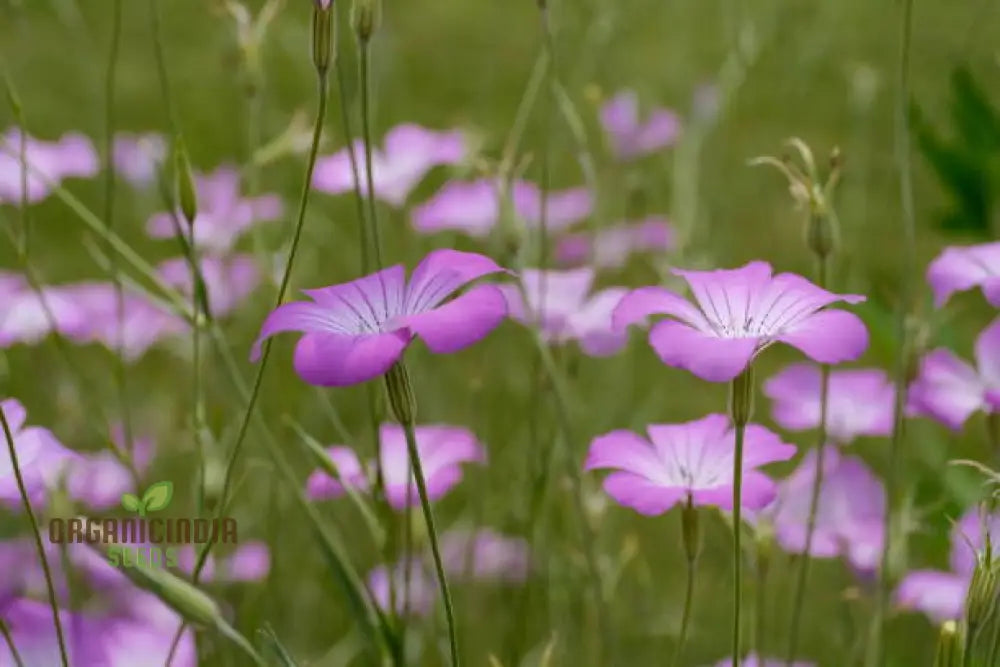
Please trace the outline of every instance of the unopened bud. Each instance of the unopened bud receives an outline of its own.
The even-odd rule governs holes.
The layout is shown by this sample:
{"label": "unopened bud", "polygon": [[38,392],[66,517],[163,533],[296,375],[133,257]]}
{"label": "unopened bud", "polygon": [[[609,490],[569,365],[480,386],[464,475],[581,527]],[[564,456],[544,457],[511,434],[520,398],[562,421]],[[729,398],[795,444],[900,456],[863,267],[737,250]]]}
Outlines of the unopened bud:
{"label": "unopened bud", "polygon": [[968,636],[968,644],[973,655],[990,653],[998,636],[997,625],[1000,621],[997,608],[1000,597],[1000,561],[994,558],[989,547],[985,551],[978,554],[976,564],[968,590],[965,605],[965,614]]}
{"label": "unopened bud", "polygon": [[963,644],[961,634],[957,623],[953,620],[948,620],[941,626],[934,665],[934,667],[962,667]]}
{"label": "unopened bud", "polygon": [[837,227],[836,220],[829,211],[811,211],[806,228],[806,246],[820,259],[825,259],[834,252],[837,244]]}
{"label": "unopened bud", "polygon": [[754,376],[752,366],[749,366],[731,381],[729,401],[729,408],[731,419],[735,425],[745,426],[751,419],[754,407]]}
{"label": "unopened bud", "polygon": [[692,504],[690,494],[682,510],[681,516],[682,526],[682,533],[685,551],[689,565],[695,562],[700,551],[701,541],[698,510]]}
{"label": "unopened bud", "polygon": [[415,423],[417,407],[416,401],[405,365],[400,361],[394,364],[385,375],[385,381],[389,403],[394,416],[399,423],[405,425],[411,425]]}
{"label": "unopened bud", "polygon": [[312,17],[312,57],[314,65],[319,73],[324,74],[328,69],[333,56],[336,37],[333,20],[335,15],[332,0],[317,0]]}
{"label": "unopened bud", "polygon": [[360,42],[367,43],[370,39],[378,25],[380,17],[380,7],[379,0],[355,0],[353,7],[352,20],[355,32]]}
{"label": "unopened bud", "polygon": [[182,137],[178,136],[174,149],[174,176],[176,180],[176,189],[178,200],[182,214],[189,225],[193,226],[197,213],[197,197],[192,170],[184,142]]}

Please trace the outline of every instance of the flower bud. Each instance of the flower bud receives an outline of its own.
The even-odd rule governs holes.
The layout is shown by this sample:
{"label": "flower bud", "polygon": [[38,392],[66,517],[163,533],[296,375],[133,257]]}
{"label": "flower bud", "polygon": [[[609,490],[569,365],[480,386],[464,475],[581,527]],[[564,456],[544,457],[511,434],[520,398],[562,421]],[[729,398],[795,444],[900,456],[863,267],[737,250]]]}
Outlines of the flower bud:
{"label": "flower bud", "polygon": [[961,667],[962,663],[963,646],[961,634],[957,623],[953,620],[948,620],[941,626],[934,665],[934,667]]}
{"label": "flower bud", "polygon": [[181,211],[189,226],[193,226],[197,213],[197,197],[192,170],[184,142],[182,137],[178,136],[175,143],[174,152],[174,174],[177,196]]}
{"label": "flower bud", "polygon": [[754,376],[752,366],[748,366],[745,370],[732,380],[730,389],[729,404],[729,410],[732,421],[736,425],[746,425],[751,419],[754,406]]}
{"label": "flower bud", "polygon": [[312,57],[315,68],[320,74],[324,74],[328,71],[331,60],[333,56],[336,37],[336,31],[334,27],[334,13],[332,0],[317,0],[312,17]]}
{"label": "flower bud", "polygon": [[400,361],[394,364],[385,375],[385,381],[389,403],[394,416],[399,423],[405,425],[411,425],[415,423],[417,406],[416,401],[405,365]]}
{"label": "flower bud", "polygon": [[806,245],[818,259],[824,260],[835,251],[837,240],[837,227],[836,222],[829,211],[811,211],[806,228]]}
{"label": "flower bud", "polygon": [[355,0],[353,7],[352,18],[352,22],[359,41],[364,44],[370,41],[371,37],[378,25],[380,17],[380,5],[379,0]]}
{"label": "flower bud", "polygon": [[990,655],[994,644],[1000,636],[998,606],[1000,599],[1000,560],[994,558],[988,545],[986,551],[978,553],[976,565],[968,589],[965,605],[965,613],[968,637],[967,645],[972,653],[973,663],[976,655]]}
{"label": "flower bud", "polygon": [[690,494],[687,501],[683,507],[681,515],[683,540],[688,563],[691,564],[697,559],[700,549],[700,545],[701,541],[698,510],[692,504]]}

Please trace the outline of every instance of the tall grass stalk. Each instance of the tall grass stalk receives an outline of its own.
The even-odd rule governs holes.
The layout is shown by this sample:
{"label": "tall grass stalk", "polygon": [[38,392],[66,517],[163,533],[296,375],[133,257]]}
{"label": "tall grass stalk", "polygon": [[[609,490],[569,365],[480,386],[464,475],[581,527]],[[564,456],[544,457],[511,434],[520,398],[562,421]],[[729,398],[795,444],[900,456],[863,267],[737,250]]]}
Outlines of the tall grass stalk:
{"label": "tall grass stalk", "polygon": [[0,405],[0,420],[7,446],[9,456],[22,504],[29,522],[35,547],[43,572],[48,600],[51,609],[59,651],[62,667],[69,667],[68,654],[58,607],[58,601],[50,567],[42,540],[39,525],[26,489],[12,432],[3,407]]}
{"label": "tall grass stalk", "polygon": [[908,319],[913,299],[913,280],[916,258],[916,230],[910,147],[909,109],[910,97],[910,69],[912,30],[913,0],[902,0],[902,10],[900,16],[900,44],[895,113],[895,156],[900,179],[900,198],[902,233],[902,270],[899,300],[897,307],[896,332],[898,343],[895,362],[893,423],[886,477],[886,505],[883,519],[884,545],[879,571],[875,604],[865,662],[868,667],[878,667],[884,664],[884,650],[883,641],[886,610],[892,581],[890,575],[891,557],[894,547],[894,515],[897,505],[899,477],[900,453],[905,435],[905,411],[910,352]]}

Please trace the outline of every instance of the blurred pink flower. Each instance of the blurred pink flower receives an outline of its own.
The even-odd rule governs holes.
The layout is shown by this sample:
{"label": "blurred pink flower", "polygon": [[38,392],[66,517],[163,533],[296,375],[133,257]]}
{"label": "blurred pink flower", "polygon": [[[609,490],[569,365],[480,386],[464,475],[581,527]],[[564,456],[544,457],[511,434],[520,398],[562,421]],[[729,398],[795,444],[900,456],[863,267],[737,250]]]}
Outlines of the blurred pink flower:
{"label": "blurred pink flower", "polygon": [[[884,371],[876,369],[831,370],[828,385],[826,431],[830,438],[840,443],[848,443],[860,436],[888,436],[892,429],[894,391],[892,384]],[[787,367],[764,383],[762,392],[773,401],[773,418],[781,427],[791,431],[811,430],[818,427],[821,416],[821,374],[819,368],[811,364],[797,363]]]}
{"label": "blurred pink flower", "polygon": [[116,172],[128,182],[137,187],[148,187],[156,181],[157,171],[167,156],[167,143],[163,136],[157,133],[134,134],[126,133],[119,133],[114,137],[113,148],[113,162]]}
{"label": "blurred pink flower", "polygon": [[[266,577],[270,569],[270,551],[266,543],[255,541],[241,544],[231,553],[220,560],[209,554],[202,571],[201,580],[208,582],[225,582],[230,583],[260,581]],[[187,575],[191,575],[196,565],[199,547],[190,544],[179,547],[178,562],[179,569]]]}
{"label": "blurred pink flower", "polygon": [[[79,456],[64,447],[49,429],[37,426],[27,426],[27,417],[25,408],[17,399],[9,398],[0,403],[12,435],[19,466],[29,500],[34,504],[40,503],[44,500],[47,487],[57,481],[59,472],[68,460]],[[7,445],[0,434],[0,442],[5,442],[0,448],[0,502],[15,510],[22,509],[22,502]]]}
{"label": "blurred pink flower", "polygon": [[[425,475],[429,499],[437,500],[444,496],[462,479],[462,463],[484,463],[486,456],[484,447],[468,429],[445,425],[423,425],[415,428],[418,453]],[[412,473],[407,484],[407,473],[410,469],[404,429],[396,424],[384,423],[379,430],[379,444],[386,498],[390,505],[397,510],[419,505],[419,498]],[[347,485],[361,492],[370,491],[369,476],[352,449],[340,446],[331,448],[327,451]],[[316,500],[339,497],[345,493],[343,486],[320,469],[312,473],[307,481],[307,495]],[[377,462],[373,461],[366,465],[373,475]]]}
{"label": "blurred pink flower", "polygon": [[441,536],[441,550],[444,566],[450,577],[456,579],[513,583],[523,582],[528,576],[531,568],[530,547],[525,539],[504,536],[487,527],[473,531],[463,530],[448,531]]}
{"label": "blurred pink flower", "polygon": [[391,606],[390,586],[395,589],[395,612],[402,616],[426,616],[432,611],[437,597],[437,584],[433,576],[421,558],[404,559],[390,566],[380,565],[370,572],[367,579],[368,586],[376,603],[384,612],[390,612]]}
{"label": "blurred pink flower", "polygon": [[[469,182],[450,181],[426,202],[414,208],[411,217],[414,228],[420,233],[434,233],[444,231],[459,231],[475,238],[487,237],[500,221],[501,208],[497,183],[489,178]],[[561,190],[549,191],[545,199],[546,228],[552,233],[564,230],[591,215],[593,207],[592,195],[586,188],[577,187]],[[538,185],[525,181],[516,181],[511,185],[510,196],[514,211],[527,227],[537,229],[541,222],[542,198]]]}
{"label": "blurred pink flower", "polygon": [[313,300],[284,303],[267,316],[252,350],[251,360],[259,359],[262,342],[277,333],[295,331],[304,333],[296,346],[294,361],[296,372],[308,383],[321,386],[348,386],[381,376],[400,358],[415,336],[421,337],[433,353],[449,353],[458,351],[482,339],[500,323],[506,314],[506,301],[497,286],[488,284],[477,285],[450,301],[445,301],[455,292],[478,278],[503,271],[492,259],[479,254],[440,249],[428,254],[407,280],[403,266],[397,265],[347,283],[303,291]]}
{"label": "blurred pink flower", "polygon": [[646,120],[642,121],[640,117],[638,97],[634,91],[623,90],[618,93],[601,108],[600,115],[601,123],[610,140],[612,149],[619,159],[625,161],[660,150],[674,144],[679,136],[681,123],[679,117],[671,110],[659,108],[651,110]]}
{"label": "blurred pink flower", "polygon": [[[25,151],[28,168],[26,200],[32,204],[44,199],[50,194],[52,186],[60,185],[62,180],[69,178],[91,178],[99,172],[98,156],[89,138],[77,133],[67,133],[54,143],[27,137]],[[4,135],[0,135],[0,204],[18,205],[21,200],[23,170],[20,157],[21,147],[21,132],[16,128],[10,128]]]}
{"label": "blurred pink flower", "polygon": [[935,306],[942,307],[955,292],[968,290],[977,286],[981,287],[987,300],[991,305],[1000,307],[1000,241],[970,246],[948,246],[928,266],[927,279],[933,290]]}
{"label": "blurred pink flower", "polygon": [[[257,223],[278,221],[284,213],[281,198],[273,193],[251,198],[243,198],[240,193],[240,173],[235,167],[224,166],[207,175],[195,175],[198,208],[194,226],[195,243],[199,249],[215,254],[224,254],[232,248],[240,236]],[[155,213],[147,222],[147,232],[152,238],[161,239],[175,238],[178,223],[184,233],[188,233],[187,224],[179,210],[175,215],[165,212]]]}
{"label": "blurred pink flower", "polygon": [[556,247],[555,254],[557,261],[564,265],[575,266],[590,263],[597,268],[621,268],[626,264],[631,255],[641,252],[665,252],[671,249],[674,243],[674,232],[668,221],[660,217],[652,216],[636,222],[622,222],[601,230],[594,236],[586,232],[568,235],[561,238]]}
{"label": "blurred pink flower", "polygon": [[526,269],[519,273],[523,290],[509,283],[501,286],[507,301],[510,317],[531,327],[539,322],[543,338],[550,343],[564,343],[571,340],[577,340],[584,352],[593,356],[607,356],[617,353],[627,341],[627,333],[612,328],[612,312],[628,291],[624,288],[613,287],[598,291],[588,296],[594,280],[593,269],[584,268],[565,271],[545,271]]}
{"label": "blurred pink flower", "polygon": [[[372,178],[376,197],[395,207],[403,206],[412,190],[432,168],[442,165],[458,164],[464,160],[468,150],[465,137],[460,131],[433,131],[414,124],[401,124],[386,133],[383,150],[372,146]],[[320,157],[317,161],[312,184],[318,190],[331,194],[341,194],[352,191],[355,186],[348,149],[344,148],[330,156]],[[363,141],[355,140],[353,144],[357,162],[360,192],[367,194],[366,159]]]}
{"label": "blurred pink flower", "polygon": [[[213,316],[223,317],[229,314],[258,288],[262,276],[252,255],[238,254],[223,258],[208,256],[202,257],[200,261],[200,269],[206,288],[210,311]],[[157,268],[159,274],[166,283],[177,288],[190,297],[192,290],[192,280],[190,264],[186,258],[178,257],[163,261]]]}
{"label": "blurred pink flower", "polygon": [[901,607],[921,611],[936,623],[960,619],[963,615],[967,589],[974,570],[977,556],[986,545],[985,535],[989,535],[991,544],[995,547],[1000,536],[1000,515],[981,516],[979,509],[974,507],[967,511],[953,527],[951,537],[950,571],[914,570],[905,575],[896,592],[896,601]]}
{"label": "blurred pink flower", "polygon": [[[855,569],[862,572],[870,572],[877,568],[882,552],[884,537],[883,520],[885,493],[881,482],[860,458],[842,456],[836,448],[828,448],[824,455],[824,479],[819,498],[810,555],[814,558],[846,557]],[[816,470],[816,451],[809,451],[792,474],[780,483],[777,500],[759,516],[769,516],[774,525],[777,541],[787,552],[801,554],[805,548],[812,489]]]}
{"label": "blurred pink flower", "polygon": [[[631,431],[617,430],[593,439],[585,464],[585,470],[606,469],[615,470],[604,479],[604,490],[619,503],[647,515],[658,515],[689,498],[694,505],[708,505],[731,511],[733,503],[733,458],[735,442],[732,428],[727,415],[713,414],[698,420],[680,424],[652,424],[647,427],[648,440]],[[761,509],[775,498],[775,483],[757,468],[768,463],[787,460],[795,454],[795,447],[782,442],[776,434],[756,424],[746,426],[743,468],[742,504],[749,509]]]}
{"label": "blurred pink flower", "polygon": [[694,304],[666,289],[658,287],[643,287],[628,293],[613,312],[614,326],[621,331],[633,323],[643,322],[652,314],[664,314],[672,316],[653,325],[648,340],[664,364],[684,369],[703,379],[714,382],[729,381],[741,373],[758,353],[775,342],[781,342],[797,348],[817,362],[832,364],[857,359],[867,347],[868,335],[864,324],[856,314],[825,308],[836,302],[858,303],[864,300],[863,296],[833,294],[794,274],[786,273],[774,275],[768,262],[755,261],[737,269],[702,271],[673,270],[674,274],[685,279],[694,295]]}
{"label": "blurred pink flower", "polygon": [[908,408],[911,413],[930,417],[955,430],[960,429],[971,414],[977,411],[991,413],[1000,408],[1000,317],[980,333],[975,344],[976,369],[943,347],[932,351],[921,360],[918,377],[912,384],[908,393]]}
{"label": "blurred pink flower", "polygon": [[84,337],[92,323],[86,310],[75,300],[73,290],[65,286],[41,286],[39,290],[33,289],[24,278],[13,274],[5,274],[0,285],[0,295],[4,300],[4,306],[0,314],[0,349],[20,343],[31,345],[39,342],[55,330],[62,335],[74,340]]}
{"label": "blurred pink flower", "polygon": [[[741,667],[815,667],[815,663],[800,661],[796,661],[789,665],[786,660],[774,658],[770,659],[760,658],[755,654],[751,653],[740,659],[740,663]],[[716,663],[715,667],[729,667],[733,664],[731,657]]]}

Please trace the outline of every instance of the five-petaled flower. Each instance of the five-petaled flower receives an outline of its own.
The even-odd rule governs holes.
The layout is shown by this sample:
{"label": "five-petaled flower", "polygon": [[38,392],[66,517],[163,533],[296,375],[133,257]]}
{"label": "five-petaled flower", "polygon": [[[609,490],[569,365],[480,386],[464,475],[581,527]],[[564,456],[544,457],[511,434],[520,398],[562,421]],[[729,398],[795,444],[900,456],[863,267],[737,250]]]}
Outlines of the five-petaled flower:
{"label": "five-petaled flower", "polygon": [[601,123],[610,140],[612,150],[620,160],[629,160],[672,145],[680,134],[680,120],[674,112],[661,108],[653,109],[645,121],[640,120],[638,96],[633,92],[625,90],[618,93],[603,106],[600,112]]}
{"label": "five-petaled flower", "polygon": [[280,332],[297,331],[304,334],[297,344],[294,357],[294,368],[306,383],[322,386],[346,386],[360,383],[383,375],[402,355],[415,336],[421,337],[433,353],[452,353],[483,339],[506,316],[506,301],[496,285],[479,284],[452,300],[447,300],[453,293],[472,281],[504,270],[491,259],[480,254],[441,249],[428,254],[416,268],[407,282],[403,265],[396,265],[354,281],[318,289],[303,290],[313,301],[285,303],[274,310],[265,320],[251,354],[252,361],[259,358],[264,340]]}
{"label": "five-petaled flower", "polygon": [[949,246],[930,263],[927,272],[927,278],[934,294],[934,302],[937,307],[943,306],[954,293],[981,286],[984,296],[991,305],[1000,307],[1000,241],[970,246]]}
{"label": "five-petaled flower", "polygon": [[911,413],[928,416],[955,430],[960,429],[967,419],[976,411],[992,413],[1000,409],[1000,317],[979,334],[975,346],[976,368],[959,358],[949,350],[942,348],[931,351],[921,361],[918,376],[908,391],[908,408]]}
{"label": "five-petaled flower", "polygon": [[715,382],[730,381],[745,370],[755,355],[773,343],[780,342],[796,347],[817,362],[831,364],[857,359],[867,347],[868,335],[864,324],[854,313],[825,308],[836,302],[858,303],[866,298],[859,295],[840,295],[824,290],[798,275],[787,273],[772,275],[772,267],[766,262],[754,261],[738,269],[701,271],[674,270],[675,274],[686,280],[694,295],[695,305],[667,289],[656,287],[639,288],[625,296],[614,312],[614,326],[620,330],[653,314],[666,314],[672,317],[655,323],[649,334],[649,342],[665,364],[688,370],[700,378]]}
{"label": "five-petaled flower", "polygon": [[[690,498],[691,504],[713,506],[726,510],[733,508],[734,460],[735,438],[728,416],[713,414],[698,420],[680,424],[652,424],[647,427],[648,440],[631,431],[617,430],[593,439],[585,465],[585,470],[614,469],[604,480],[604,489],[616,501],[645,515],[657,515]],[[766,464],[790,459],[795,453],[794,446],[782,442],[778,435],[759,425],[746,425],[743,467],[742,506],[749,509],[759,509],[771,502],[777,493],[775,483],[757,468]]]}
{"label": "five-petaled flower", "polygon": [[[429,500],[436,500],[442,497],[460,481],[462,476],[462,463],[485,461],[485,449],[468,429],[448,425],[425,425],[414,427],[418,454],[425,475]],[[379,435],[381,469],[385,496],[389,504],[397,510],[419,505],[419,497],[408,455],[404,429],[396,424],[386,423],[381,426]],[[373,461],[364,467],[350,447],[335,446],[326,451],[340,475],[340,482],[321,470],[314,471],[307,481],[307,494],[314,499],[336,498],[345,493],[345,485],[357,491],[368,492],[378,463]]]}

